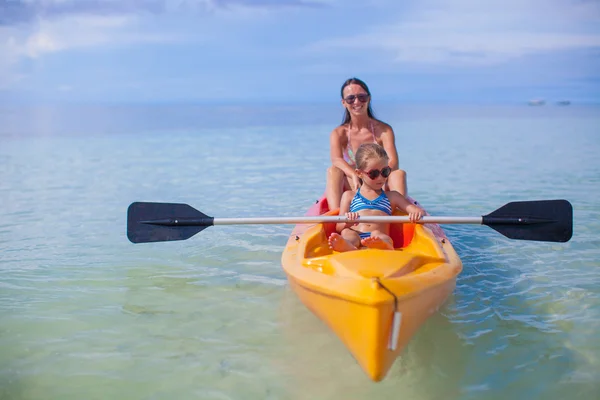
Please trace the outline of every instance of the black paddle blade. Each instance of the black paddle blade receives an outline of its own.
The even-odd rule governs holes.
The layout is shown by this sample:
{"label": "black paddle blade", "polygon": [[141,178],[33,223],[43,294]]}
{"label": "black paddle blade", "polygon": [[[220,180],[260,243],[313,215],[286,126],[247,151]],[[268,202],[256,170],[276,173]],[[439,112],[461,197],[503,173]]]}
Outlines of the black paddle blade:
{"label": "black paddle blade", "polygon": [[530,201],[512,202],[483,217],[482,224],[487,225],[510,239],[557,242],[567,242],[572,238],[573,212],[572,205],[566,200],[542,200],[538,201]]}
{"label": "black paddle blade", "polygon": [[213,224],[214,218],[207,216],[201,212],[186,204],[168,203],[134,202],[128,207],[127,230],[127,237],[133,243],[185,240]]}

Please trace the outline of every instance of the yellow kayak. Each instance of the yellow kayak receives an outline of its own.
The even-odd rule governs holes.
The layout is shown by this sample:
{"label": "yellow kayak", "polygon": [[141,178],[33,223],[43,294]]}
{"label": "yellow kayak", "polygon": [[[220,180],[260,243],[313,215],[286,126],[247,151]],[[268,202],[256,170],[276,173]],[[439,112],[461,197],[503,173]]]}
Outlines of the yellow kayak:
{"label": "yellow kayak", "polygon": [[[455,288],[456,278],[462,269],[462,262],[438,225],[402,224],[393,224],[390,233],[394,241],[396,250],[363,249],[340,253],[331,250],[326,239],[335,228],[335,223],[322,223],[314,225],[301,224],[295,226],[282,255],[282,264],[291,286],[302,302],[332,330],[346,346],[367,375],[374,381],[382,381],[396,359],[419,328],[440,307]],[[327,211],[326,200],[322,199],[309,210],[308,215],[337,215],[337,210]],[[398,211],[393,215],[403,215]]]}

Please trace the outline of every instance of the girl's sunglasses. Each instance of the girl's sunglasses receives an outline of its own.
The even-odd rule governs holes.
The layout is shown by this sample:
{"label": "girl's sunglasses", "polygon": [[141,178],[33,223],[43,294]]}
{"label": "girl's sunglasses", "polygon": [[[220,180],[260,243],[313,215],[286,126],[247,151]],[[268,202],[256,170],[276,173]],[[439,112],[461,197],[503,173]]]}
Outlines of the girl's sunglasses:
{"label": "girl's sunglasses", "polygon": [[350,95],[345,98],[344,97],[345,102],[349,104],[353,104],[357,98],[361,103],[365,103],[368,101],[369,97],[369,95],[367,94],[359,94],[357,95]]}
{"label": "girl's sunglasses", "polygon": [[389,177],[389,174],[390,176],[392,169],[388,166],[380,170],[376,169],[371,170],[367,172],[365,171],[369,178],[374,180],[380,176],[380,174],[385,178]]}

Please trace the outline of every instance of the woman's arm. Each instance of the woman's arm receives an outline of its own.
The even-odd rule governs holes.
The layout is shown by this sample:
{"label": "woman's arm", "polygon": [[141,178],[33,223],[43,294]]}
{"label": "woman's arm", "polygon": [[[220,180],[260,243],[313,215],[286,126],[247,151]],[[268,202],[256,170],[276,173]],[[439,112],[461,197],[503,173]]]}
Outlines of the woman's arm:
{"label": "woman's arm", "polygon": [[336,127],[332,132],[330,136],[330,156],[332,165],[338,168],[344,172],[346,176],[351,177],[355,174],[355,170],[344,160],[343,155],[342,143],[342,138],[345,133],[343,127]]}
{"label": "woman's arm", "polygon": [[380,137],[384,148],[388,156],[389,160],[389,165],[393,170],[397,170],[399,167],[397,150],[395,144],[395,136],[393,130],[390,125],[380,122],[380,126],[383,126],[382,132]]}

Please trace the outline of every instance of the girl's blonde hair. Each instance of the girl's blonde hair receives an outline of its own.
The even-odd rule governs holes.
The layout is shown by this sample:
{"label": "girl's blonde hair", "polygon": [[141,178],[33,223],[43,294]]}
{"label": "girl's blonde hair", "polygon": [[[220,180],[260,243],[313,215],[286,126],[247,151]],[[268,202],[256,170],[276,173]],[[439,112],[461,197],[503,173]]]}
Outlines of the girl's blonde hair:
{"label": "girl's blonde hair", "polygon": [[366,166],[369,160],[377,159],[381,159],[390,160],[384,148],[376,143],[365,143],[360,146],[357,151],[355,155],[357,169],[363,170]]}

